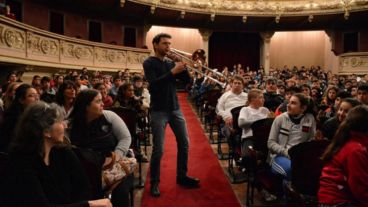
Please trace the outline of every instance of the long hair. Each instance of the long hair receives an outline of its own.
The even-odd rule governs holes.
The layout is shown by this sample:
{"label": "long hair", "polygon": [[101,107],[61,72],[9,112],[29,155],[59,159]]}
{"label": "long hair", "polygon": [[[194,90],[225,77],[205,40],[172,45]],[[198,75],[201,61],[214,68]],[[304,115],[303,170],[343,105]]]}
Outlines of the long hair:
{"label": "long hair", "polygon": [[77,91],[77,88],[74,82],[69,80],[65,80],[60,86],[57,93],[56,94],[55,100],[58,105],[60,106],[64,106],[65,102],[64,91],[69,88],[72,88]]}
{"label": "long hair", "polygon": [[330,90],[335,90],[337,96],[338,91],[339,91],[337,87],[335,86],[329,86],[325,92],[323,96],[323,100],[324,104],[328,105],[333,104],[334,104],[334,100],[331,100],[328,96]]}
{"label": "long hair", "polygon": [[17,86],[19,86],[19,83],[18,82],[14,82],[10,84],[9,85],[5,93],[5,96],[3,97],[4,105],[4,110],[7,110],[10,106],[14,99],[15,95],[14,93],[12,97],[9,96],[9,95],[14,89]]}
{"label": "long hair", "polygon": [[77,96],[74,104],[74,108],[69,117],[70,119],[71,117],[71,126],[70,137],[71,141],[81,139],[85,137],[86,131],[83,131],[86,129],[87,123],[87,108],[98,94],[99,94],[99,91],[92,89],[88,89],[80,92]]}
{"label": "long hair", "polygon": [[9,147],[9,153],[36,153],[43,157],[44,151],[44,132],[50,130],[52,126],[55,122],[62,121],[64,118],[59,107],[55,104],[48,104],[44,102],[40,101],[29,105],[20,118],[15,131],[15,135]]}
{"label": "long hair", "polygon": [[22,84],[16,89],[15,93],[14,98],[12,102],[9,107],[7,112],[13,115],[20,115],[24,110],[23,106],[21,103],[21,101],[25,99],[28,89],[32,88],[31,85],[27,84]]}
{"label": "long hair", "polygon": [[126,92],[129,88],[130,87],[134,85],[130,83],[126,83],[122,85],[118,88],[118,91],[114,101],[114,106],[117,101],[119,104],[123,104],[126,99],[125,94]]}
{"label": "long hair", "polygon": [[363,105],[359,105],[349,111],[347,116],[345,120],[341,123],[331,143],[327,148],[323,155],[322,156],[322,160],[326,162],[331,160],[335,154],[337,154],[350,138],[350,131],[354,131],[364,133],[368,133],[368,129],[367,125],[368,121],[368,106]]}

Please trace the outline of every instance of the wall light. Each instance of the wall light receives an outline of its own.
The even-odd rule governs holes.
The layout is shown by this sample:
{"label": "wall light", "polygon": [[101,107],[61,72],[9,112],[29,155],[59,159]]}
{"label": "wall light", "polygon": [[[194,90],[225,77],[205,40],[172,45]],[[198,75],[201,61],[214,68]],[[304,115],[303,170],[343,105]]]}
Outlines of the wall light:
{"label": "wall light", "polygon": [[308,22],[312,23],[311,22],[313,21],[314,17],[313,15],[309,15],[308,20]]}
{"label": "wall light", "polygon": [[281,15],[277,15],[275,18],[275,22],[278,23],[280,22]]}
{"label": "wall light", "polygon": [[181,11],[180,16],[181,19],[184,19],[185,17],[185,11]]}
{"label": "wall light", "polygon": [[350,12],[346,9],[344,15],[344,19],[347,20],[348,20],[349,16],[350,16]]}
{"label": "wall light", "polygon": [[212,22],[215,21],[216,14],[211,14],[211,18],[210,16]]}
{"label": "wall light", "polygon": [[211,14],[210,18],[212,22],[215,20],[215,14]]}
{"label": "wall light", "polygon": [[155,6],[151,6],[150,10],[151,14],[154,14],[155,12],[156,7]]}
{"label": "wall light", "polygon": [[247,16],[243,16],[242,18],[242,22],[245,23],[247,22]]}

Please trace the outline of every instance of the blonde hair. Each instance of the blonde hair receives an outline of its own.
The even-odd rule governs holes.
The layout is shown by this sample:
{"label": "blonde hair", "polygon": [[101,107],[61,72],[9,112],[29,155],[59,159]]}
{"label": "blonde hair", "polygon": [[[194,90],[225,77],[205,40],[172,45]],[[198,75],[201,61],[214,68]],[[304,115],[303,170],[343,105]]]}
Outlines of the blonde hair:
{"label": "blonde hair", "polygon": [[248,99],[246,105],[250,105],[248,104],[254,99],[258,98],[259,95],[263,94],[263,91],[258,89],[253,89],[249,91],[248,94]]}

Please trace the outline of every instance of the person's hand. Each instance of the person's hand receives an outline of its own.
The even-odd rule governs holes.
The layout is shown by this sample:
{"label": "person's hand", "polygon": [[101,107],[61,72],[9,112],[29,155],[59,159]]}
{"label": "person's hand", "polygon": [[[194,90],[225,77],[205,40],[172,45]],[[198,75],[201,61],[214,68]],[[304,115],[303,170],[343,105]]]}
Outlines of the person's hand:
{"label": "person's hand", "polygon": [[275,118],[276,116],[274,112],[270,111],[269,115],[268,113],[268,118]]}
{"label": "person's hand", "polygon": [[171,71],[173,75],[174,75],[178,74],[182,72],[186,69],[186,63],[182,62],[175,62],[175,66]]}
{"label": "person's hand", "polygon": [[115,160],[118,161],[122,158],[119,154],[120,153],[116,153],[115,151]]}
{"label": "person's hand", "polygon": [[107,199],[104,199],[94,200],[88,201],[89,206],[92,207],[112,207],[112,204],[109,199],[105,198]]}
{"label": "person's hand", "polygon": [[110,163],[111,165],[112,159],[111,157],[107,157],[106,156],[105,161],[103,165],[103,168],[109,165]]}
{"label": "person's hand", "polygon": [[321,131],[319,130],[317,130],[314,137],[316,139],[314,140],[320,141],[324,139],[324,137]]}
{"label": "person's hand", "polygon": [[324,111],[320,110],[317,115],[317,120],[322,120],[326,115],[326,113]]}
{"label": "person's hand", "polygon": [[233,120],[230,116],[229,118],[226,118],[225,122],[226,126],[231,127],[233,126]]}

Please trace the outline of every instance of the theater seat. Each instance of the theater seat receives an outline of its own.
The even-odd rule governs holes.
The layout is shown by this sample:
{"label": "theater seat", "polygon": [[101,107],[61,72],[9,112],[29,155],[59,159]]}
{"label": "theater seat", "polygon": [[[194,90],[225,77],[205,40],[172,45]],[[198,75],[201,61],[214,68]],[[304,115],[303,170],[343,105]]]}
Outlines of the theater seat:
{"label": "theater seat", "polygon": [[123,107],[112,107],[107,110],[109,110],[115,112],[125,123],[128,128],[132,138],[132,142],[131,147],[134,149],[136,158],[138,162],[138,169],[139,173],[138,178],[138,183],[137,187],[141,187],[140,188],[144,186],[144,184],[142,180],[142,154],[140,146],[140,141],[139,136],[137,133],[137,129],[138,117],[136,111]]}
{"label": "theater seat", "polygon": [[289,149],[289,153],[291,160],[291,171],[292,175],[291,186],[286,186],[288,196],[298,203],[299,206],[303,206],[317,204],[317,194],[319,187],[319,180],[323,166],[323,161],[320,159],[323,153],[329,144],[330,142],[326,140],[321,141],[313,141],[301,143]]}
{"label": "theater seat", "polygon": [[250,125],[253,132],[253,137],[251,138],[253,142],[253,146],[249,147],[249,163],[247,171],[248,181],[246,197],[246,206],[252,206],[254,202],[254,188],[264,189],[273,194],[279,195],[282,194],[282,178],[278,176],[271,173],[270,166],[266,161],[268,156],[268,150],[267,143],[272,124],[274,120],[273,118],[269,118],[265,119],[259,120]]}

